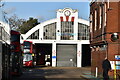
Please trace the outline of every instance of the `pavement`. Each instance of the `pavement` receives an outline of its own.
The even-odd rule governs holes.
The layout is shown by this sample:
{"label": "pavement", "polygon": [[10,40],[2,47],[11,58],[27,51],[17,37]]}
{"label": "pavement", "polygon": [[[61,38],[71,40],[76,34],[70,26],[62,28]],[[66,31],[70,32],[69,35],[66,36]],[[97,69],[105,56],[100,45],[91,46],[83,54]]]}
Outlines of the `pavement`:
{"label": "pavement", "polygon": [[89,80],[104,80],[101,78],[95,77],[95,76],[91,74],[91,72],[87,73],[83,73],[85,74],[81,75],[84,79]]}
{"label": "pavement", "polygon": [[[97,77],[93,75],[92,75],[91,71],[91,67],[85,67],[81,69],[83,70],[83,72],[81,76],[82,77],[87,80],[103,80],[102,74]],[[118,78],[114,79],[112,75],[109,75],[110,79],[111,80],[120,80],[120,78]]]}
{"label": "pavement", "polygon": [[23,75],[19,77],[13,77],[13,79],[11,80],[59,80],[57,79],[61,80],[65,80],[63,79],[68,80],[104,80],[101,78],[97,78],[91,74],[91,67],[84,67],[80,68],[74,67],[38,67],[40,66],[33,68],[24,68]]}
{"label": "pavement", "polygon": [[93,75],[92,75],[91,71],[91,67],[84,67],[82,68],[83,72],[81,76],[82,77],[87,80],[103,80],[102,76],[98,77],[97,77]]}

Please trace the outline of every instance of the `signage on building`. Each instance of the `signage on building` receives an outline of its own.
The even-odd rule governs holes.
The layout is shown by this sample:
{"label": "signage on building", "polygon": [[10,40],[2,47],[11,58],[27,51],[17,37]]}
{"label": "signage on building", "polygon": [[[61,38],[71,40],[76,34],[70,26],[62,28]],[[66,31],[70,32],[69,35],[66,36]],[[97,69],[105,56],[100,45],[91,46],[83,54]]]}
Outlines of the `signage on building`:
{"label": "signage on building", "polygon": [[56,58],[56,56],[52,56],[52,58]]}
{"label": "signage on building", "polygon": [[115,56],[115,60],[120,60],[120,54],[116,54]]}
{"label": "signage on building", "polygon": [[116,70],[114,69],[119,70],[120,70],[120,61],[110,61],[112,70]]}
{"label": "signage on building", "polygon": [[114,70],[117,69],[115,70],[120,70],[120,54],[115,54],[115,58],[114,56],[115,60],[116,61],[110,61],[112,69]]}

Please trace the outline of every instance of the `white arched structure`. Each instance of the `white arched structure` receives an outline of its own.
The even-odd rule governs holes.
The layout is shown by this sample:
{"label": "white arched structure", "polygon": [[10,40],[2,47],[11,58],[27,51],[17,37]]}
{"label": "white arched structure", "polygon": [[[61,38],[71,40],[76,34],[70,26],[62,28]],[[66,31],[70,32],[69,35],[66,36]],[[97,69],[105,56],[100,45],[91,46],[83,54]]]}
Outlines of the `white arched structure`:
{"label": "white arched structure", "polygon": [[[45,43],[49,44],[48,43],[52,44],[52,66],[59,66],[59,64],[57,64],[61,61],[57,61],[57,57],[56,53],[60,53],[57,50],[57,49],[59,46],[59,44],[64,44],[64,45],[68,44],[72,45],[76,45],[76,54],[75,52],[76,56],[76,61],[75,66],[78,67],[82,67],[82,44],[89,44],[89,21],[82,19],[78,18],[78,11],[76,10],[74,10],[70,8],[66,8],[64,9],[59,9],[57,12],[57,18],[49,20],[39,24],[30,30],[25,34],[22,34],[23,40],[27,40],[31,41],[36,44],[39,43],[40,45],[40,43],[44,44]],[[70,61],[73,61],[71,58]],[[62,65],[65,65],[63,64],[59,63]]]}
{"label": "white arched structure", "polygon": [[39,30],[40,36],[39,34],[39,39],[38,40],[41,38],[43,33],[42,34],[43,30],[43,27],[47,25],[48,24],[54,23],[57,22],[57,19],[53,19],[46,21],[42,23],[41,23],[34,27],[25,34],[22,34],[23,39],[25,40],[33,33],[37,30]]}
{"label": "white arched structure", "polygon": [[[34,27],[25,34],[22,34],[23,40],[29,40],[34,42],[32,43],[35,43],[41,41],[41,37],[43,40],[43,27],[49,24],[56,23],[59,23],[56,21],[58,21],[57,17],[56,19],[52,19],[39,24],[38,25]],[[27,39],[28,37],[36,31],[39,30],[39,38],[37,39]],[[89,26],[89,21],[82,19],[78,19],[78,21],[77,19],[78,23],[84,24]],[[77,29],[75,29],[75,32],[77,32]],[[57,33],[57,28],[56,31]],[[56,40],[58,40],[57,38]],[[58,25],[59,25],[60,24],[58,24]]]}

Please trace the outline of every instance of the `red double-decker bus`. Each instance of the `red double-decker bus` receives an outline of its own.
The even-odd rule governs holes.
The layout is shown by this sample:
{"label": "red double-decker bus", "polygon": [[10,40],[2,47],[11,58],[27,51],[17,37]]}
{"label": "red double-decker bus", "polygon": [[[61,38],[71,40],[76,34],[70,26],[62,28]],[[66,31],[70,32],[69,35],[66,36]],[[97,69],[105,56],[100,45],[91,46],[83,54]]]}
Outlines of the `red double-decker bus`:
{"label": "red double-decker bus", "polygon": [[11,31],[11,45],[10,43],[11,47],[11,52],[10,59],[11,57],[10,62],[11,62],[10,66],[11,64],[11,70],[12,68],[11,73],[13,75],[21,75],[22,71],[22,54],[20,40],[20,33],[16,31],[12,30]]}
{"label": "red double-decker bus", "polygon": [[23,44],[23,66],[28,67],[34,67],[36,64],[35,55],[32,41],[24,41]]}

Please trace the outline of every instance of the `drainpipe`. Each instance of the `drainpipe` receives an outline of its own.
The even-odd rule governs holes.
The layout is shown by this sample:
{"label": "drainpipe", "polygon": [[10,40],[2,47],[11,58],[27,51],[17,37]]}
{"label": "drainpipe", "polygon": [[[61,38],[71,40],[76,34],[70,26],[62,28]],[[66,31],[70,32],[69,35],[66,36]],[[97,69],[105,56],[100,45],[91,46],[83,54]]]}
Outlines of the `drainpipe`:
{"label": "drainpipe", "polygon": [[[106,18],[102,18],[102,42],[104,39],[104,19]],[[104,7],[103,3],[104,4],[102,1],[102,10],[103,8],[102,12],[103,10],[102,14],[104,15],[104,11],[105,13],[104,9],[105,11]]]}

